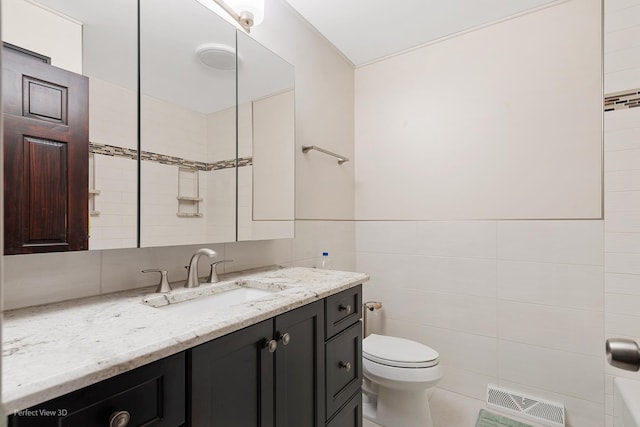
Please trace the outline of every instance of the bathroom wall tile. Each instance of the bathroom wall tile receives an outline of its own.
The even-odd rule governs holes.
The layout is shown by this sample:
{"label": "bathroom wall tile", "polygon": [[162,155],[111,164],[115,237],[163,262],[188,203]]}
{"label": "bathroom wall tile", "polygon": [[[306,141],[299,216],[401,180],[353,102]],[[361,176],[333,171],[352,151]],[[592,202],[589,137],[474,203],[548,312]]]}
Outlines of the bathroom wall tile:
{"label": "bathroom wall tile", "polygon": [[633,253],[640,254],[640,234],[636,233],[605,233],[605,252],[612,253]]}
{"label": "bathroom wall tile", "polygon": [[[605,146],[605,159],[609,156],[609,151],[615,151],[635,149],[635,150],[640,149],[640,126],[637,127],[614,130],[605,127],[604,148]],[[607,184],[605,179],[605,181],[605,187]],[[620,112],[616,112],[617,115]]]}
{"label": "bathroom wall tile", "polygon": [[358,252],[398,253],[399,254],[416,254],[418,247],[417,231],[418,227],[417,222],[409,221],[358,221],[356,224],[356,248]]}
{"label": "bathroom wall tile", "polygon": [[[561,403],[565,405],[566,425],[570,427],[602,427],[604,422],[604,405],[601,403],[597,403],[561,394],[556,393],[546,390],[508,381],[500,380],[498,385],[510,390],[523,392],[529,395],[552,401]],[[522,422],[531,423],[527,419]]]}
{"label": "bathroom wall tile", "polygon": [[606,193],[605,198],[605,211],[608,213],[616,211],[621,211],[640,210],[640,191],[611,191]]}
{"label": "bathroom wall tile", "polygon": [[498,261],[497,286],[499,299],[555,306],[593,310],[602,310],[604,305],[603,294],[603,267],[599,266],[524,262],[520,261]]}
{"label": "bathroom wall tile", "polygon": [[640,295],[634,295],[612,294],[610,293],[605,296],[605,309],[607,313],[617,314],[621,314],[638,317],[638,321],[640,321]]}
{"label": "bathroom wall tile", "polygon": [[636,68],[615,72],[605,74],[604,93],[611,93],[626,90],[629,88],[633,88],[640,87],[640,69]]}
{"label": "bathroom wall tile", "polygon": [[607,337],[625,337],[640,340],[640,316],[636,315],[630,315],[610,313],[608,311],[605,315],[605,329]]}
{"label": "bathroom wall tile", "polygon": [[99,251],[80,251],[75,252],[4,256],[3,261],[3,294],[4,309],[6,310],[61,301],[100,294],[100,259],[101,255]]}
{"label": "bathroom wall tile", "polygon": [[628,232],[633,233],[640,233],[640,211],[615,211],[606,213],[605,230],[608,233],[624,233]]}
{"label": "bathroom wall tile", "polygon": [[275,240],[244,242],[225,243],[225,256],[229,259],[233,259],[234,261],[225,265],[225,272],[232,271],[236,271],[278,264],[291,261],[291,239],[283,239],[279,240]]}
{"label": "bathroom wall tile", "polygon": [[596,265],[602,265],[603,239],[603,221],[504,221],[498,222],[498,259],[511,260],[562,263]]}
{"label": "bathroom wall tile", "polygon": [[457,258],[447,257],[421,257],[413,268],[413,273],[418,275],[417,289],[427,290],[437,292],[488,297],[496,297],[496,259]]}
{"label": "bathroom wall tile", "polygon": [[[630,150],[615,151],[607,152],[604,159],[605,171],[609,172],[629,170],[637,170],[640,163],[640,149],[628,149]],[[614,113],[618,114],[624,112],[624,110]]]}
{"label": "bathroom wall tile", "polygon": [[[497,338],[483,336],[423,325],[412,321],[401,321],[393,319],[386,319],[383,330],[379,333],[410,339],[422,343],[435,349],[439,354],[439,359],[449,367],[470,372],[481,374],[487,377],[497,377]],[[382,313],[385,309],[383,303]]]}
{"label": "bathroom wall tile", "polygon": [[[615,31],[608,31],[606,23],[605,25],[606,35],[604,40],[605,46],[605,52],[610,53],[618,51],[624,51],[636,47],[640,38],[640,25],[638,25]],[[607,0],[604,4],[610,3],[611,0]]]}
{"label": "bathroom wall tile", "polygon": [[439,388],[443,389],[476,399],[480,400],[484,400],[486,396],[487,385],[497,383],[497,376],[488,376],[450,366],[446,361],[441,362],[444,374],[438,385]]}
{"label": "bathroom wall tile", "polygon": [[499,340],[498,345],[498,360],[499,380],[523,384],[545,390],[597,403],[604,404],[604,376],[602,370],[602,357],[590,356],[507,341]]}
{"label": "bathroom wall tile", "polygon": [[323,252],[328,251],[332,269],[355,270],[356,266],[355,255],[355,222],[351,221],[295,221],[295,237],[292,242],[292,258],[299,266],[302,261],[306,265],[313,267],[318,266]]}
{"label": "bathroom wall tile", "polygon": [[419,324],[492,337],[497,335],[497,305],[495,299],[463,295],[444,294],[432,292],[423,292],[411,290],[395,290],[391,292],[384,292],[382,296],[385,302],[385,313],[388,318],[414,322]]}
{"label": "bathroom wall tile", "polygon": [[467,427],[475,425],[480,410],[485,408],[484,400],[475,399],[445,390],[440,388],[436,388],[430,401],[430,406],[435,427]]}
{"label": "bathroom wall tile", "polygon": [[492,221],[426,221],[428,222],[417,222],[418,253],[423,255],[474,258],[496,258],[496,222]]}
{"label": "bathroom wall tile", "polygon": [[605,272],[610,273],[640,274],[640,254],[631,253],[605,253]]}
{"label": "bathroom wall tile", "polygon": [[637,26],[640,21],[640,5],[634,5],[632,4],[627,7],[611,11],[606,17],[606,24],[605,24],[607,33],[631,27]]}
{"label": "bathroom wall tile", "polygon": [[634,275],[614,273],[605,273],[605,291],[608,293],[616,293],[636,295],[640,295],[640,275]]}
{"label": "bathroom wall tile", "polygon": [[562,307],[555,307],[502,301],[498,306],[498,337],[505,340],[534,345],[554,349],[596,356],[601,356],[604,339],[604,315],[602,311],[575,310]]}
{"label": "bathroom wall tile", "polygon": [[395,289],[425,289],[427,280],[421,273],[421,264],[424,259],[416,255],[398,254],[389,254],[369,252],[358,252],[356,259],[356,267],[359,272],[363,272],[369,274],[371,278],[370,283],[383,286],[390,290]]}
{"label": "bathroom wall tile", "polygon": [[[620,71],[633,68],[640,68],[640,47],[630,47],[623,50],[613,51],[605,54],[604,65],[605,73]],[[639,22],[640,20],[640,14],[639,17]]]}

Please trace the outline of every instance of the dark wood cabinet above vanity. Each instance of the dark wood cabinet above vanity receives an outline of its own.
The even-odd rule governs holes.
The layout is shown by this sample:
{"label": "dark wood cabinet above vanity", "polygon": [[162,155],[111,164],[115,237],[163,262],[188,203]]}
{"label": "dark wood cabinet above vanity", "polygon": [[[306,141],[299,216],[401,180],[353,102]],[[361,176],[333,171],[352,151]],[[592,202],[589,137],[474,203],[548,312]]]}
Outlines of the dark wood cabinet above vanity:
{"label": "dark wood cabinet above vanity", "polygon": [[[361,322],[361,284],[323,299],[303,306],[171,356],[36,406],[9,418],[9,427],[40,426],[115,426],[271,427],[361,427],[362,339]],[[58,411],[48,417],[42,416],[41,410]]]}

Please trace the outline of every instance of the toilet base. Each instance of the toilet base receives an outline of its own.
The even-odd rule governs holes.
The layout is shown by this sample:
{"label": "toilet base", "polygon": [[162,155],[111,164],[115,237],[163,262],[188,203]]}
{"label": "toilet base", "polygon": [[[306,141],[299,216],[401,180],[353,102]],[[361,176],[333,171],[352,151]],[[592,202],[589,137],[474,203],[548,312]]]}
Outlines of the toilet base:
{"label": "toilet base", "polygon": [[378,387],[377,394],[365,391],[363,394],[363,417],[377,424],[387,427],[433,427],[429,404],[426,390],[418,391],[406,391],[382,387]]}

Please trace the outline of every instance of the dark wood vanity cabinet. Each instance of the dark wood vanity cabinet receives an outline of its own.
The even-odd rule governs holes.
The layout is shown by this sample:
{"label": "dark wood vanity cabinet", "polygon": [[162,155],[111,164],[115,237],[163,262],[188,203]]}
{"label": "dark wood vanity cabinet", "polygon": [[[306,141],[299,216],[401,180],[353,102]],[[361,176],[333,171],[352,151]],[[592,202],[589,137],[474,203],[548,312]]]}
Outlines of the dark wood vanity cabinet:
{"label": "dark wood vanity cabinet", "polygon": [[[19,415],[9,417],[9,427],[53,426],[64,427],[110,426],[199,427],[361,427],[362,342],[361,317],[361,285],[318,301],[311,303],[156,362],[149,364],[34,407]],[[126,412],[130,422],[119,424],[117,417],[125,417]]]}
{"label": "dark wood vanity cabinet", "polygon": [[9,417],[9,427],[105,427],[138,426],[175,427],[183,425],[185,421],[185,353],[180,353],[128,372],[44,403]]}
{"label": "dark wood vanity cabinet", "polygon": [[265,427],[318,427],[324,425],[324,301],[318,301],[217,339],[188,351],[191,403],[189,420],[192,427],[260,426]]}

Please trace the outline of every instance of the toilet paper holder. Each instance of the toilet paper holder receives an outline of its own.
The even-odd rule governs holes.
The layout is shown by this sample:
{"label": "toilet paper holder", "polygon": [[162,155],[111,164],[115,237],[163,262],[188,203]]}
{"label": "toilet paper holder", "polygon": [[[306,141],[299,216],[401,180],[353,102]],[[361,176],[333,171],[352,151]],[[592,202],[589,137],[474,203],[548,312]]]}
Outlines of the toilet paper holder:
{"label": "toilet paper holder", "polygon": [[370,301],[362,304],[364,309],[363,318],[363,335],[365,338],[368,336],[367,329],[367,320],[368,312],[371,311],[378,310],[382,308],[382,302],[376,301]]}
{"label": "toilet paper holder", "polygon": [[622,369],[636,372],[640,370],[640,348],[634,340],[623,338],[606,339],[606,350],[607,360],[610,365]]}

